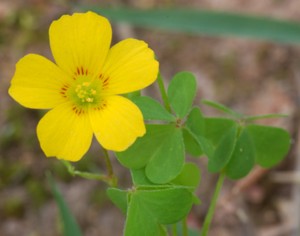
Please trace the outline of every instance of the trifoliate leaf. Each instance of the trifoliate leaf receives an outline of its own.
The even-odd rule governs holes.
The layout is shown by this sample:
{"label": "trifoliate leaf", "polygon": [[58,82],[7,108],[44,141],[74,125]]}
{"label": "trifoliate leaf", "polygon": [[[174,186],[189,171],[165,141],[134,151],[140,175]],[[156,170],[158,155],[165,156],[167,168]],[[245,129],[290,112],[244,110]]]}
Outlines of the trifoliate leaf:
{"label": "trifoliate leaf", "polygon": [[127,191],[122,190],[115,188],[108,188],[106,192],[111,201],[122,211],[122,213],[126,214],[127,208]]}
{"label": "trifoliate leaf", "polygon": [[180,72],[174,76],[169,85],[167,93],[171,107],[179,118],[184,118],[188,113],[191,108],[194,99],[196,94],[197,84],[196,85],[196,80],[193,74],[189,72]]}
{"label": "trifoliate leaf", "polygon": [[235,125],[230,128],[230,130],[225,133],[218,144],[212,157],[209,159],[208,164],[208,170],[211,172],[218,172],[226,166],[232,156],[235,147],[237,136],[237,126]]}
{"label": "trifoliate leaf", "polygon": [[228,132],[236,123],[234,120],[225,118],[221,118],[210,117],[206,118],[205,119],[205,137],[209,140],[210,140],[212,144],[216,147],[218,145],[224,134]]}
{"label": "trifoliate leaf", "polygon": [[170,125],[146,125],[147,133],[143,137],[138,139],[133,145],[123,152],[116,153],[118,160],[126,167],[132,169],[139,169],[145,167],[146,169],[146,174],[150,181],[157,184],[161,184],[166,183],[175,178],[182,170],[184,163],[184,145],[182,135],[182,130],[171,123]]}
{"label": "trifoliate leaf", "polygon": [[250,172],[254,165],[255,159],[255,150],[254,145],[250,136],[247,130],[243,129],[241,132],[240,136],[238,138],[236,143],[235,148],[229,162],[226,166],[225,168],[225,172],[228,177],[232,179],[239,179],[245,176]]}
{"label": "trifoliate leaf", "polygon": [[130,201],[128,207],[127,217],[125,227],[125,236],[148,236],[161,235],[161,224],[169,224],[176,223],[187,215],[191,208],[193,203],[193,195],[188,189],[181,187],[171,187],[159,190],[137,190],[131,193]]}
{"label": "trifoliate leaf", "polygon": [[[183,134],[185,139],[185,147],[187,152],[190,153],[195,156],[198,154],[199,157],[203,152],[206,156],[211,156],[213,152],[212,146],[210,142],[204,137],[205,133],[205,120],[199,108],[198,107],[194,107],[191,111],[186,120]],[[188,134],[185,132],[187,130]]]}
{"label": "trifoliate leaf", "polygon": [[138,96],[131,99],[139,108],[141,111],[145,120],[155,120],[170,121],[174,121],[175,119],[175,117],[171,114],[157,101],[149,97],[143,96],[138,97]]}
{"label": "trifoliate leaf", "polygon": [[173,184],[178,185],[189,187],[193,188],[191,189],[196,189],[198,186],[200,182],[201,177],[199,168],[196,164],[192,163],[186,163],[183,168],[182,172],[172,181]]}
{"label": "trifoliate leaf", "polygon": [[246,129],[247,129],[253,141],[255,148],[255,154],[256,162],[263,167],[269,168],[279,163],[285,156],[288,153],[291,142],[289,133],[285,130],[280,128],[267,126],[257,125],[251,124],[253,125],[248,125]]}

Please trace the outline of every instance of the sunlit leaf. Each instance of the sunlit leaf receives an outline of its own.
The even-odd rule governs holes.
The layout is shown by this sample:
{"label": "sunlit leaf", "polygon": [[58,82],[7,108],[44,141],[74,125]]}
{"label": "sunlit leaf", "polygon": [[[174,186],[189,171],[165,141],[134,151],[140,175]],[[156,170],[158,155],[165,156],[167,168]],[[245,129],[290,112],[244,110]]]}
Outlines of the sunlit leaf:
{"label": "sunlit leaf", "polygon": [[125,227],[125,236],[148,236],[161,235],[161,231],[160,224],[169,224],[176,223],[187,215],[190,210],[193,203],[193,195],[189,190],[185,188],[175,187],[171,187],[159,190],[137,190],[132,193],[130,199]]}
{"label": "sunlit leaf", "polygon": [[175,178],[182,170],[184,163],[184,146],[182,134],[182,130],[174,125],[147,125],[147,133],[143,137],[138,139],[130,148],[123,152],[116,153],[118,159],[122,164],[128,168],[135,169],[146,168],[146,174],[150,181],[161,184],[166,183]]}
{"label": "sunlit leaf", "polygon": [[189,72],[180,72],[175,75],[171,81],[168,88],[168,96],[170,104],[172,108],[179,118],[184,118],[188,113],[191,108],[194,99],[196,94],[197,84],[196,85],[196,80],[193,74]]}
{"label": "sunlit leaf", "polygon": [[170,121],[174,121],[175,119],[175,117],[168,112],[159,102],[149,97],[143,96],[138,96],[131,99],[140,109],[142,112],[143,116],[145,120],[155,120]]}
{"label": "sunlit leaf", "polygon": [[122,190],[115,188],[108,188],[106,192],[111,201],[122,211],[122,213],[126,214],[127,208],[127,191]]}

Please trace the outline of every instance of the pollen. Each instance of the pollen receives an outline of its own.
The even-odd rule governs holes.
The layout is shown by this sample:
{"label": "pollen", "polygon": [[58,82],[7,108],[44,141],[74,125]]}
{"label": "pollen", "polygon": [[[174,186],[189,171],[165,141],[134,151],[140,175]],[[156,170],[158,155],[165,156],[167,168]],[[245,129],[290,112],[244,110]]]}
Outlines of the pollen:
{"label": "pollen", "polygon": [[75,92],[77,96],[81,101],[83,103],[93,103],[97,94],[97,93],[96,89],[92,88],[91,87],[91,83],[89,82],[83,82],[83,83],[76,86],[75,91]]}
{"label": "pollen", "polygon": [[97,105],[100,101],[100,91],[99,93],[100,87],[100,82],[97,80],[91,80],[91,78],[87,76],[78,76],[71,87],[69,91],[69,97],[70,99],[74,104],[77,108],[83,108],[86,106],[94,105],[97,106]]}

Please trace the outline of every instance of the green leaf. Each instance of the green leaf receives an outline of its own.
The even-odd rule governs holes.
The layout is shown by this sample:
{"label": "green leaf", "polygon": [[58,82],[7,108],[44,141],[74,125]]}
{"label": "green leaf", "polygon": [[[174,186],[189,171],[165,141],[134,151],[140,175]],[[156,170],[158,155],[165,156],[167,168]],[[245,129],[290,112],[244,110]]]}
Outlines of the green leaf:
{"label": "green leaf", "polygon": [[125,94],[123,94],[123,96],[129,99],[133,99],[141,96],[141,91],[139,90],[129,93]]}
{"label": "green leaf", "polygon": [[181,171],[183,167],[185,158],[184,147],[183,139],[181,129],[175,128],[169,132],[164,138],[164,140],[161,140],[162,144],[155,149],[152,157],[149,161],[146,167],[146,175],[152,182],[161,184],[166,183],[170,181],[176,177]]}
{"label": "green leaf", "polygon": [[127,191],[122,190],[115,188],[108,188],[106,192],[111,201],[121,210],[123,214],[126,214],[127,210]]}
{"label": "green leaf", "polygon": [[121,164],[128,168],[133,169],[138,169],[142,168],[147,165],[148,162],[155,154],[156,149],[158,149],[164,144],[160,141],[163,140],[163,142],[165,138],[173,129],[173,125],[146,125],[146,134],[142,137],[137,139],[136,142],[125,151],[123,152],[116,152],[117,159],[119,160]]}
{"label": "green leaf", "polygon": [[212,35],[248,37],[250,38],[289,43],[296,43],[300,42],[300,23],[293,21],[280,20],[261,16],[255,16],[233,13],[194,9],[178,9],[174,8],[160,9],[150,9],[146,10],[125,8],[105,8],[107,9],[96,7],[81,7],[84,9],[90,9],[106,16],[113,21],[117,21],[126,22],[137,26],[168,30],[179,32],[187,33]]}
{"label": "green leaf", "polygon": [[193,74],[188,72],[180,72],[175,75],[171,81],[169,85],[168,90],[167,92],[170,104],[174,111],[177,115],[180,118],[184,118],[188,113],[191,108],[194,99],[196,94],[197,84],[196,85],[196,80]]}
{"label": "green leaf", "polygon": [[165,189],[157,190],[137,190],[132,193],[130,199],[125,227],[125,236],[148,236],[161,235],[161,231],[160,224],[169,224],[176,223],[187,215],[191,208],[193,203],[193,196],[191,192],[185,188],[179,187],[170,187]]}
{"label": "green leaf", "polygon": [[232,179],[239,179],[245,176],[250,172],[254,165],[255,159],[255,150],[254,145],[250,136],[246,129],[243,129],[236,143],[234,151],[230,160],[228,164],[226,165],[225,170],[226,176]]}
{"label": "green leaf", "polygon": [[184,146],[181,129],[172,124],[173,125],[146,125],[147,132],[145,136],[139,139],[129,148],[123,152],[116,153],[118,160],[126,167],[132,169],[139,169],[146,166],[146,174],[151,182],[159,184],[166,183],[175,178],[182,170],[184,163]]}
{"label": "green leaf", "polygon": [[205,120],[203,115],[199,107],[193,107],[186,120],[185,124],[194,134],[199,135],[204,135],[205,129]]}
{"label": "green leaf", "polygon": [[142,112],[143,116],[145,120],[156,120],[171,121],[175,121],[175,117],[171,114],[157,101],[149,97],[143,96],[139,96],[141,97],[135,97],[131,99],[140,109]]}
{"label": "green leaf", "polygon": [[237,135],[237,128],[235,124],[228,132],[224,134],[219,143],[215,151],[213,156],[209,159],[208,166],[208,170],[211,172],[218,172],[225,167],[228,162],[229,162],[235,147]]}
{"label": "green leaf", "polygon": [[202,155],[203,153],[203,152],[200,145],[199,144],[196,139],[192,136],[188,130],[184,128],[182,131],[183,135],[185,149],[187,153],[188,153],[194,157],[198,157]]}
{"label": "green leaf", "polygon": [[236,125],[236,122],[231,119],[224,118],[220,118],[208,117],[209,118],[205,118],[205,137],[209,140],[210,140],[212,144],[216,147],[219,143],[225,133],[228,133],[231,128]]}
{"label": "green leaf", "polygon": [[242,115],[227,107],[222,104],[219,103],[214,101],[208,100],[204,100],[206,99],[202,100],[202,103],[209,106],[214,108],[225,113],[230,115],[234,117],[235,118],[240,118]]}
{"label": "green leaf", "polygon": [[59,209],[60,215],[63,222],[63,235],[66,236],[81,236],[82,234],[78,225],[76,221],[65,202],[63,197],[55,183],[51,175],[48,172],[47,176],[49,185],[50,185],[53,196],[54,194],[55,200]]}
{"label": "green leaf", "polygon": [[145,168],[140,168],[142,169],[132,169],[130,170],[131,172],[132,179],[133,183],[135,186],[146,185],[150,186],[151,185],[156,185],[150,181],[146,175],[145,170]]}
{"label": "green leaf", "polygon": [[248,116],[244,117],[244,119],[246,122],[259,120],[263,119],[278,118],[285,118],[289,116],[285,114],[265,114],[263,115]]}
{"label": "green leaf", "polygon": [[285,157],[288,152],[290,147],[291,141],[289,133],[285,130],[280,128],[267,126],[255,125],[247,125],[247,129],[252,138],[255,148],[256,162],[263,167],[269,168],[279,163]]}
{"label": "green leaf", "polygon": [[199,156],[203,153],[207,155],[208,156],[212,155],[213,151],[212,147],[210,143],[207,139],[204,138],[205,130],[205,120],[199,108],[198,107],[194,107],[191,111],[187,118],[187,119],[184,125],[185,127],[183,132],[183,136],[184,138],[186,151],[191,154],[195,156]]}
{"label": "green leaf", "polygon": [[193,163],[186,163],[183,168],[182,172],[172,181],[173,184],[178,185],[189,187],[191,187],[195,190],[199,184],[200,182],[201,177],[200,175],[200,171],[197,165]]}

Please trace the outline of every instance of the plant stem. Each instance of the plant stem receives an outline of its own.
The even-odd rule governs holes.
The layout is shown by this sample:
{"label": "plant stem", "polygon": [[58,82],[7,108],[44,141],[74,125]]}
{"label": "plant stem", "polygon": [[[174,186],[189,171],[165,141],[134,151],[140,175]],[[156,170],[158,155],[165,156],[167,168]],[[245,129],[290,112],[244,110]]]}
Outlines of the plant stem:
{"label": "plant stem", "polygon": [[176,223],[172,225],[172,236],[178,236],[177,228],[177,224]]}
{"label": "plant stem", "polygon": [[97,180],[102,181],[110,185],[111,186],[113,186],[114,181],[113,178],[110,177],[106,175],[97,174],[75,170],[75,167],[67,161],[63,161],[62,159],[62,162],[66,167],[69,173],[73,176],[78,176],[87,179],[93,180]]}
{"label": "plant stem", "polygon": [[109,156],[108,151],[106,149],[102,148],[104,156],[107,169],[108,173],[108,178],[109,176],[112,181],[111,180],[111,185],[112,187],[116,187],[117,185],[117,179],[115,175],[114,174],[113,169]]}
{"label": "plant stem", "polygon": [[207,236],[209,229],[213,216],[215,209],[218,197],[224,181],[225,177],[225,173],[223,172],[221,172],[218,179],[214,193],[210,204],[208,212],[205,218],[205,219],[201,232],[201,236]]}
{"label": "plant stem", "polygon": [[187,221],[187,217],[185,217],[182,221],[182,231],[183,235],[182,233],[183,236],[188,236],[188,232]]}
{"label": "plant stem", "polygon": [[157,79],[157,81],[159,88],[163,101],[164,105],[167,110],[167,111],[171,113],[171,109],[168,99],[165,87],[163,81],[163,79],[160,73],[159,72]]}

